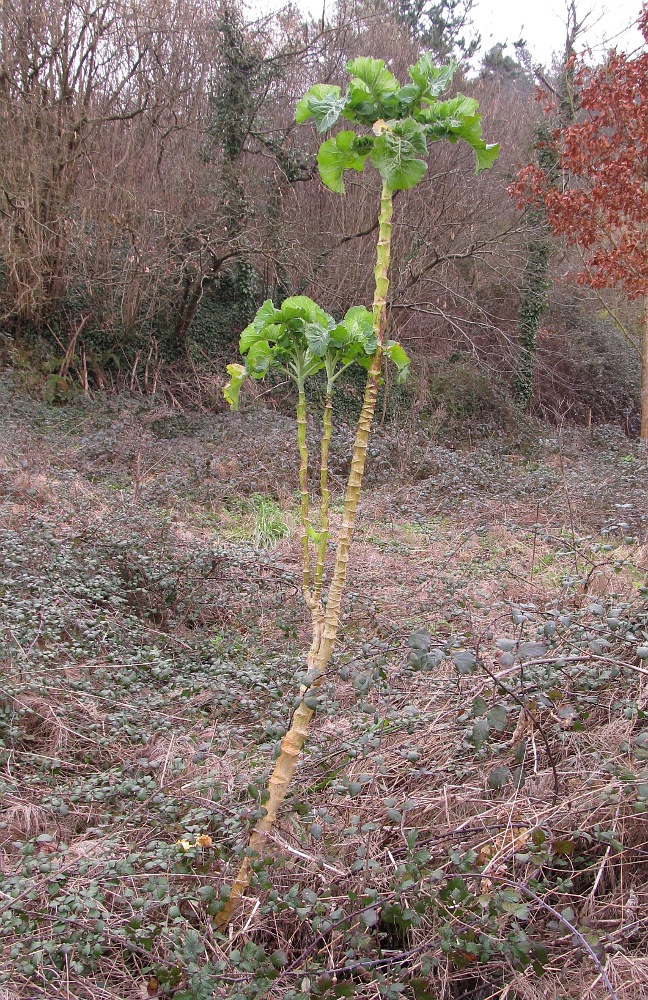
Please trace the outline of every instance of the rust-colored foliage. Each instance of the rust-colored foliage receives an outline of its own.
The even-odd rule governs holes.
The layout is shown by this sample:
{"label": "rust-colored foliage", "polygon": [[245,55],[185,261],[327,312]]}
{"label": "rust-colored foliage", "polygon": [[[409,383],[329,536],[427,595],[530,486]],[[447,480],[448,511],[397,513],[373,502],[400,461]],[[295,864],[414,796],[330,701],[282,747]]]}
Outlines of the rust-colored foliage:
{"label": "rust-colored foliage", "polygon": [[[580,247],[584,256],[584,268],[577,277],[580,282],[598,288],[621,285],[632,299],[648,293],[648,50],[632,58],[623,53],[612,52],[604,65],[594,70],[582,67],[577,74],[580,103],[579,121],[553,133],[558,168],[565,182],[554,186],[539,167],[531,165],[520,171],[510,191],[520,204],[543,204],[552,230]],[[648,7],[646,3],[639,18],[639,27],[648,44]]]}

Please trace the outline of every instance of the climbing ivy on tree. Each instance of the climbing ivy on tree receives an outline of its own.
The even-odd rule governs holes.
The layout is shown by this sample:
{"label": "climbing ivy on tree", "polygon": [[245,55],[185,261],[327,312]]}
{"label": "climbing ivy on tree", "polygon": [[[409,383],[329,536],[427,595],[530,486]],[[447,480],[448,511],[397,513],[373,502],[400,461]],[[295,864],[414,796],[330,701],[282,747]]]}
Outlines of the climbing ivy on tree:
{"label": "climbing ivy on tree", "polygon": [[[621,53],[612,53],[604,65],[590,72],[583,66],[577,73],[581,113],[577,121],[553,133],[563,185],[553,185],[539,165],[532,165],[521,171],[512,189],[520,201],[545,211],[551,230],[578,248],[584,262],[576,280],[595,289],[613,286],[622,287],[630,299],[643,298],[645,305],[645,320],[642,336],[627,338],[640,356],[642,371],[642,400],[641,437],[648,441],[648,227],[648,191],[646,183],[646,162],[648,155],[648,52],[644,51],[633,58]],[[648,43],[648,6],[644,6],[638,23]]]}
{"label": "climbing ivy on tree", "polygon": [[[544,205],[534,202],[527,206],[526,219],[530,233],[526,246],[526,259],[520,293],[518,353],[512,388],[515,400],[522,409],[529,409],[533,394],[537,349],[537,336],[542,316],[547,308],[550,283],[549,269],[553,248],[553,240]],[[550,88],[554,100],[551,112],[553,122],[542,121],[535,128],[533,149],[536,169],[544,176],[546,187],[554,187],[561,182],[561,174],[556,136],[574,121],[577,103],[575,80],[575,43],[582,26],[577,20],[575,8],[572,3],[568,10],[568,29],[562,63],[555,88],[544,80],[546,87]]]}

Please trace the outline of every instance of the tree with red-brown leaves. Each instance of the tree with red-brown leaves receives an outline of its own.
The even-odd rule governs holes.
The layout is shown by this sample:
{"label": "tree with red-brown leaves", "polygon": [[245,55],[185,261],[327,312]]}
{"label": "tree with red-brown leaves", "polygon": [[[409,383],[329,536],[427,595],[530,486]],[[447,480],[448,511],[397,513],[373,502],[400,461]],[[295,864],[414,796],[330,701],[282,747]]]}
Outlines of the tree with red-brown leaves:
{"label": "tree with red-brown leaves", "polygon": [[[511,190],[521,203],[541,207],[553,232],[578,247],[584,264],[576,280],[593,288],[621,287],[631,300],[643,297],[646,307],[642,336],[627,335],[641,358],[642,388],[641,438],[648,441],[648,51],[643,50],[635,57],[612,51],[604,65],[592,70],[582,67],[577,72],[580,102],[579,118],[574,124],[554,132],[552,139],[563,184],[550,183],[544,170],[533,164],[520,171]],[[644,4],[638,24],[648,45],[648,4]]]}

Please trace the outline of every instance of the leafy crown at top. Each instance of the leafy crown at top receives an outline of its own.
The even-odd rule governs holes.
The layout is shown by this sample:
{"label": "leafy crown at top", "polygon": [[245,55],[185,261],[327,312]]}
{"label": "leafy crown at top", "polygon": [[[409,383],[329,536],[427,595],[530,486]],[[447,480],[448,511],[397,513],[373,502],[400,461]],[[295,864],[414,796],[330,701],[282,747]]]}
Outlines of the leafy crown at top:
{"label": "leafy crown at top", "polygon": [[459,94],[447,101],[438,100],[452,80],[457,65],[435,67],[427,52],[408,71],[411,82],[403,86],[385,66],[384,61],[361,56],[346,64],[351,79],[345,95],[337,85],[315,84],[298,103],[295,118],[299,124],[312,117],[319,133],[328,132],[342,117],[353,124],[370,128],[372,133],[358,135],[354,130],[341,131],[321,145],[318,155],[319,172],[323,183],[333,191],[344,193],[343,174],[346,169],[361,171],[368,157],[381,175],[384,184],[393,191],[411,188],[420,181],[426,170],[427,142],[443,139],[466,141],[475,151],[477,172],[492,166],[499,153],[499,144],[488,144],[484,141],[477,101]]}

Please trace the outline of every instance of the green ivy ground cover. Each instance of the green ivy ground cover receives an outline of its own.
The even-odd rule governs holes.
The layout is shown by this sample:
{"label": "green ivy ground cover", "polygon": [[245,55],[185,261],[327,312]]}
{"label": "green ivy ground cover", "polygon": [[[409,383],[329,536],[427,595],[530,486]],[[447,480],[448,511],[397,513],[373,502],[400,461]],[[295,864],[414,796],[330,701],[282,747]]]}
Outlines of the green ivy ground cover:
{"label": "green ivy ground cover", "polygon": [[[363,505],[342,646],[322,695],[312,743],[276,834],[274,857],[256,873],[257,885],[235,920],[230,941],[213,932],[212,922],[258,809],[268,763],[288,721],[286,707],[299,688],[303,623],[293,519],[297,484],[290,481],[292,423],[259,409],[237,415],[173,412],[159,402],[115,397],[55,409],[16,394],[5,379],[0,456],[0,843],[0,996],[12,998],[174,996],[180,1000],[214,997],[470,997],[579,996],[597,979],[600,995],[639,996],[648,975],[644,956],[648,788],[646,542],[646,465],[633,446],[617,437],[539,442],[533,461],[492,447],[457,453],[419,434],[413,444],[394,427],[373,439],[373,485]],[[241,426],[258,428],[256,450],[242,445]]]}

